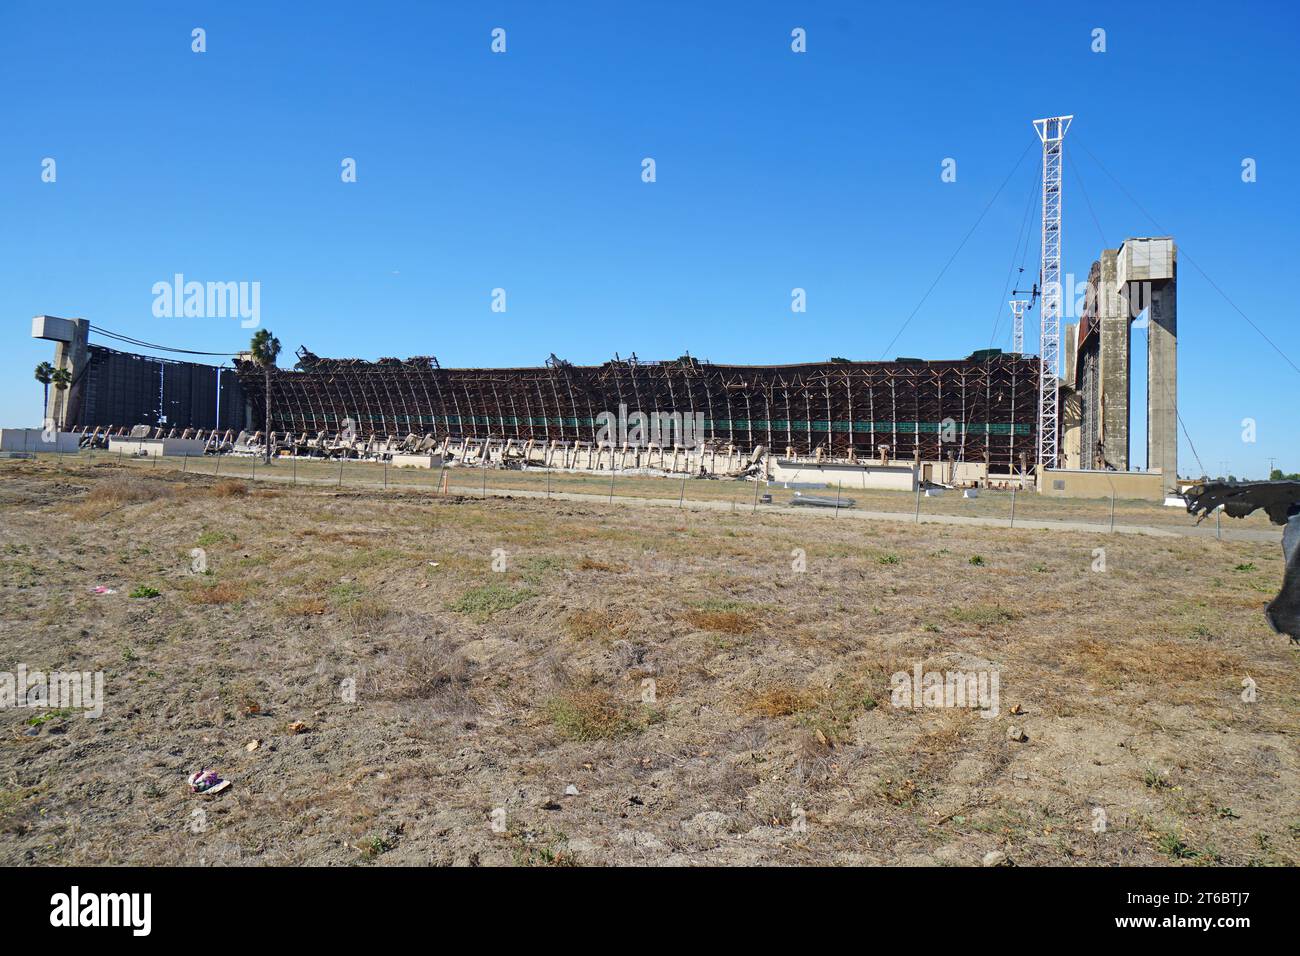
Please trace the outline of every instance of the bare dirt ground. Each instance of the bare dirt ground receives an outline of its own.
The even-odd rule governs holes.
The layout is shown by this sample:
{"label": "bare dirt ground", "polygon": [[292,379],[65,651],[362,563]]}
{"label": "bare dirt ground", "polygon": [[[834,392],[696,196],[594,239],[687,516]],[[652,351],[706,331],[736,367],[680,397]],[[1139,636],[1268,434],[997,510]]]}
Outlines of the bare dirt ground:
{"label": "bare dirt ground", "polygon": [[[817,520],[810,516],[657,509],[557,500],[436,498],[427,490],[289,486],[99,462],[0,462],[0,669],[104,671],[104,716],[15,708],[0,710],[0,864],[967,864],[998,850],[1016,864],[1294,865],[1300,855],[1299,653],[1261,617],[1283,573],[1276,543]],[[1001,686],[996,720],[967,709],[893,707],[890,675],[922,669],[997,671]],[[213,767],[233,783],[219,795],[191,795],[185,777]]]}

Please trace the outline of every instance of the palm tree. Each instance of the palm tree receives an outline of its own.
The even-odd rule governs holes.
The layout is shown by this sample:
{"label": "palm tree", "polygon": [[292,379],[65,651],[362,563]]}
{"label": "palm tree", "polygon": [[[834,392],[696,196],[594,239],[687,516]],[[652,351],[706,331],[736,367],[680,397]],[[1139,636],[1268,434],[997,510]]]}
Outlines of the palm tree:
{"label": "palm tree", "polygon": [[269,465],[271,448],[271,387],[271,370],[275,365],[281,346],[279,341],[268,329],[259,329],[252,338],[250,346],[253,361],[263,368],[265,376],[265,460]]}
{"label": "palm tree", "polygon": [[41,416],[42,428],[48,412],[48,396],[49,388],[55,368],[48,362],[41,362],[35,368],[35,379],[44,386],[44,399]]}
{"label": "palm tree", "polygon": [[67,391],[72,379],[71,373],[66,368],[57,368],[51,374],[51,381],[60,397],[61,411],[55,418],[55,424],[56,430],[62,426],[62,420],[66,412]]}

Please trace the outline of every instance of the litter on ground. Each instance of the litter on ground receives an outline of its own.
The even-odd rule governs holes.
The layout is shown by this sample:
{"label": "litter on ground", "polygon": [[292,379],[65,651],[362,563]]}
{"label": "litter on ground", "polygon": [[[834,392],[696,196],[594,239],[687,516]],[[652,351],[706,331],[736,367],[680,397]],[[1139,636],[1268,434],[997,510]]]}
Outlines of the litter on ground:
{"label": "litter on ground", "polygon": [[214,794],[230,787],[230,782],[220,777],[215,771],[204,769],[193,773],[189,778],[189,785],[193,793],[208,794]]}

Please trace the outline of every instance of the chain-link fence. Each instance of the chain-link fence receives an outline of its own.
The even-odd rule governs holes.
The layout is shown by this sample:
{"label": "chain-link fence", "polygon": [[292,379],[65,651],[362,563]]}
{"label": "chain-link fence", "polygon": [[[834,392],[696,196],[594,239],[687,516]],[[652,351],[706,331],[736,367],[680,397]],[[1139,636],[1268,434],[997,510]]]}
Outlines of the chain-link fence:
{"label": "chain-link fence", "polygon": [[353,491],[398,492],[481,499],[512,497],[589,502],[608,506],[645,504],[758,515],[810,513],[834,519],[908,521],[919,524],[960,524],[1006,528],[1118,533],[1138,531],[1264,541],[1278,540],[1280,533],[1261,513],[1224,525],[1219,514],[1198,524],[1180,507],[1126,498],[1065,498],[1040,495],[1031,490],[929,488],[901,491],[865,487],[828,483],[652,475],[640,470],[582,471],[543,467],[501,468],[493,464],[398,467],[390,463],[365,460],[279,457],[269,461],[250,455],[155,456],[139,457],[99,450],[84,450],[72,454],[41,453],[37,458],[64,469],[84,465],[130,468],[178,477],[188,476]]}

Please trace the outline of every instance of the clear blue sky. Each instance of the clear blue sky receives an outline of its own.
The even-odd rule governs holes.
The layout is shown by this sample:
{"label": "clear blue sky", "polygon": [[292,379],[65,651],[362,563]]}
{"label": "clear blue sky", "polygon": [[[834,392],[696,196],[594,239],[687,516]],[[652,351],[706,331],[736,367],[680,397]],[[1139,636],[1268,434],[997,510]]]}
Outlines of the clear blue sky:
{"label": "clear blue sky", "polygon": [[[631,354],[755,363],[887,356],[962,357],[977,348],[1009,344],[1004,289],[1039,160],[1032,118],[1073,112],[1065,186],[1065,269],[1083,279],[1101,248],[1133,235],[1173,234],[1180,246],[1180,395],[1183,418],[1207,470],[1262,476],[1269,458],[1300,471],[1300,377],[1190,265],[1188,256],[1299,366],[1300,328],[1286,275],[1296,275],[1298,12],[1295,3],[1179,4],[556,3],[45,3],[5,0],[0,15],[0,312],[8,329],[0,355],[0,423],[35,423],[41,404],[32,369],[53,347],[29,338],[31,315],[73,316],[156,343],[233,353],[250,335],[232,318],[154,318],[152,285],[180,273],[195,281],[260,281],[262,319],[291,354],[302,343],[321,355],[437,355],[445,366],[539,364],[552,352],[581,364]],[[895,335],[1030,143],[1012,179],[903,334]],[[1096,165],[1085,146],[1161,225],[1155,227]],[[1037,273],[1037,218],[1033,218],[1026,277]],[[792,28],[807,29],[807,54],[790,51]],[[342,158],[356,158],[358,182],[340,182]],[[793,287],[807,289],[807,313],[790,312]],[[505,55],[490,52],[492,28],[507,30]],[[192,28],[207,30],[207,53],[191,52]],[[642,158],[657,161],[657,183],[641,182]],[[491,312],[491,289],[506,289],[507,312]],[[1244,157],[1257,160],[1258,182],[1242,183]],[[1136,414],[1134,459],[1143,464],[1142,417]],[[57,182],[41,182],[43,158],[57,160]],[[940,181],[943,159],[957,160],[957,182]],[[1242,442],[1242,418],[1256,419],[1257,442]],[[1106,53],[1091,52],[1095,27],[1106,29]],[[1183,438],[1180,470],[1198,470]],[[1036,348],[1037,312],[1026,341]]]}

